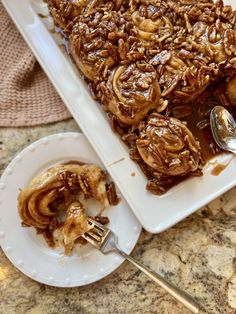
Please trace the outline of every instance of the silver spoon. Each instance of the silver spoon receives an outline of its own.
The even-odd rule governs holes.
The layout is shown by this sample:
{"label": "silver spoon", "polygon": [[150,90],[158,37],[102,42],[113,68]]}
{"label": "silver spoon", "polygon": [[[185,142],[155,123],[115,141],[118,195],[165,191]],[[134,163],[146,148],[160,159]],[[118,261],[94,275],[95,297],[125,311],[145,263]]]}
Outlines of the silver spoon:
{"label": "silver spoon", "polygon": [[212,133],[216,143],[218,144],[218,146],[227,151],[231,152],[236,153],[236,123],[234,119],[230,113],[224,107],[220,106],[217,106],[212,109],[210,117],[210,122]]}

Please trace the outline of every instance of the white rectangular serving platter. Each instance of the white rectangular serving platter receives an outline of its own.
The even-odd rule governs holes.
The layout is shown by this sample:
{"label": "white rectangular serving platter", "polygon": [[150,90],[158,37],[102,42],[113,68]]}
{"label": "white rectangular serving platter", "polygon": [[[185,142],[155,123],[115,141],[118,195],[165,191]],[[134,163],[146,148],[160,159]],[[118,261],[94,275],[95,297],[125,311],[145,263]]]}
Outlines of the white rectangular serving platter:
{"label": "white rectangular serving platter", "polygon": [[[226,163],[228,159],[232,159],[228,166],[217,176],[211,175],[212,165],[205,167],[203,176],[189,179],[181,183],[162,196],[156,196],[149,193],[145,188],[147,181],[137,164],[130,160],[127,147],[111,129],[106,116],[99,105],[91,97],[87,87],[76,68],[69,58],[58,45],[53,34],[48,31],[44,19],[40,18],[39,13],[44,14],[47,10],[46,4],[41,0],[1,0],[8,12],[36,57],[80,127],[90,142],[142,225],[146,230],[152,233],[158,233],[172,226],[212,200],[236,185],[236,159],[229,155],[223,155],[217,158],[216,162]],[[236,6],[236,0],[227,3]]]}

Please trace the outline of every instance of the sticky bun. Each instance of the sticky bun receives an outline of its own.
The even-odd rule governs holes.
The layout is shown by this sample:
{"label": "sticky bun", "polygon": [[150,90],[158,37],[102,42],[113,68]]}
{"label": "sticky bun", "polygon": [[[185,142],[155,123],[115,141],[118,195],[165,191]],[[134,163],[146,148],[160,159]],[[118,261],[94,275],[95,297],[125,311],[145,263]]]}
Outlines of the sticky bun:
{"label": "sticky bun", "polygon": [[[229,108],[236,103],[234,90],[236,70],[236,12],[221,0],[176,0],[140,0],[112,1],[96,0],[86,1],[46,0],[56,24],[61,27],[69,44],[70,54],[87,81],[94,96],[108,113],[113,128],[118,131],[129,147],[132,159],[136,160],[149,180],[148,187],[154,182],[162,187],[154,193],[164,193],[171,186],[170,182],[178,182],[189,176],[202,174],[201,170],[206,160],[219,152],[209,132],[209,110],[217,103]],[[207,158],[201,158],[205,151],[209,152]]]}
{"label": "sticky bun", "polygon": [[157,109],[161,108],[160,101],[160,88],[157,80],[157,76],[154,68],[150,65],[143,63],[141,64],[134,64],[127,66],[120,66],[113,71],[108,79],[107,84],[100,84],[102,94],[101,98],[106,109],[114,114],[122,123],[130,125],[136,124],[144,118],[151,109]]}
{"label": "sticky bun", "polygon": [[180,175],[184,175],[190,172],[197,170],[200,162],[200,147],[199,142],[196,141],[193,135],[184,123],[174,118],[165,117],[157,113],[153,113],[149,117],[147,122],[140,135],[140,138],[136,140],[137,148],[144,162],[156,171],[165,175],[173,176]]}
{"label": "sticky bun", "polygon": [[18,209],[20,217],[24,226],[31,226],[36,228],[37,232],[43,234],[50,247],[55,245],[54,230],[62,239],[62,244],[64,245],[66,254],[70,253],[74,247],[75,243],[82,234],[89,230],[89,225],[86,218],[85,204],[84,206],[79,198],[82,194],[84,199],[92,198],[99,202],[101,206],[101,211],[110,205],[115,205],[118,201],[114,184],[107,182],[107,176],[105,172],[95,165],[89,164],[67,163],[69,164],[60,164],[48,169],[34,178],[25,189],[21,191],[18,197]]}

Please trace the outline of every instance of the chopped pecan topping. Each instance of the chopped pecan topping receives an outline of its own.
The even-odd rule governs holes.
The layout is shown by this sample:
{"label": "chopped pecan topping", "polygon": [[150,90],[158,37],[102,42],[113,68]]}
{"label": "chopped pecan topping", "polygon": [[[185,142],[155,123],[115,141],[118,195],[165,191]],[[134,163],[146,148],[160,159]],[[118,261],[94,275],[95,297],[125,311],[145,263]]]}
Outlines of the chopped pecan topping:
{"label": "chopped pecan topping", "polygon": [[[216,91],[219,102],[227,107],[229,103],[236,104],[233,79],[236,74],[236,12],[229,6],[224,4],[222,0],[160,0],[117,0],[113,1],[97,0],[90,1],[86,0],[46,0],[56,24],[61,27],[69,43],[70,52],[79,69],[89,82],[93,97],[101,102],[103,107],[108,114],[112,128],[119,134],[131,150],[130,155],[132,159],[136,160],[149,179],[153,179],[147,187],[153,192],[165,189],[172,184],[170,178],[174,173],[167,175],[168,170],[164,167],[165,171],[165,180],[160,180],[160,171],[152,172],[141,157],[141,149],[148,147],[149,153],[157,159],[163,160],[169,156],[168,150],[148,144],[143,132],[144,128],[139,125],[150,126],[151,116],[162,112],[164,119],[155,119],[166,123],[165,116],[170,117],[166,126],[162,126],[168,136],[173,137],[170,133],[181,131],[187,136],[184,140],[181,134],[176,135],[185,148],[180,150],[169,162],[169,167],[180,171],[181,165],[185,165],[181,175],[194,172],[201,168],[202,163],[199,154],[199,147],[195,156],[190,149],[198,146],[197,141],[182,125],[172,121],[171,117],[186,119],[193,115],[195,104],[212,85],[227,79],[231,81],[227,86],[227,90],[223,92]],[[202,119],[195,127],[204,130],[208,123]],[[80,188],[86,190],[86,185],[82,182]],[[135,146],[135,140],[139,144],[140,152]],[[157,130],[160,126],[151,127]]]}
{"label": "chopped pecan topping", "polygon": [[109,203],[111,205],[116,205],[118,204],[120,200],[118,196],[117,195],[115,186],[114,182],[110,182],[112,183],[107,184],[106,189],[107,194]]}

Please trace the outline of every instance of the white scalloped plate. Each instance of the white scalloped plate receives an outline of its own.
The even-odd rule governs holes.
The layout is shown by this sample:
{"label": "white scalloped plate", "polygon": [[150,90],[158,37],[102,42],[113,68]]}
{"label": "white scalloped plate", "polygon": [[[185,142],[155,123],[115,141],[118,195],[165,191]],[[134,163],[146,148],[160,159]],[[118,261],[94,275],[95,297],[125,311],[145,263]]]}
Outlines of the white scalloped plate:
{"label": "white scalloped plate", "polygon": [[[204,176],[189,179],[176,186],[164,195],[158,197],[146,191],[147,180],[138,165],[130,160],[127,147],[111,129],[106,116],[101,108],[92,98],[84,81],[75,66],[71,61],[68,55],[63,52],[58,42],[58,36],[50,30],[53,28],[53,21],[49,18],[41,18],[48,15],[47,4],[41,0],[2,0],[2,1],[19,30],[39,61],[42,67],[54,85],[59,94],[102,161],[143,227],[149,232],[158,233],[172,226],[229,189],[236,185],[236,159],[234,159],[222,173],[216,177],[211,174],[212,165],[210,165],[204,169]],[[220,156],[214,162],[227,163],[231,156]],[[236,8],[236,0],[225,1]]]}
{"label": "white scalloped plate", "polygon": [[[17,197],[19,193],[19,188],[24,188],[35,175],[43,170],[56,163],[67,160],[80,160],[86,162],[94,163],[104,168],[98,157],[86,139],[85,136],[79,133],[62,133],[43,138],[30,145],[18,154],[9,165],[4,172],[0,181],[0,243],[3,250],[11,262],[22,272],[33,279],[45,284],[60,287],[71,287],[80,286],[94,282],[105,277],[122,264],[123,258],[114,254],[104,255],[89,244],[77,248],[72,256],[68,257],[63,254],[63,248],[59,248],[54,250],[48,247],[41,235],[36,235],[34,228],[23,228],[17,211]],[[109,207],[104,213],[110,220],[109,227],[117,234],[121,248],[126,252],[130,253],[134,247],[139,237],[141,231],[141,227],[123,197],[121,201],[117,206]],[[90,201],[90,213],[96,213],[96,204]]]}

